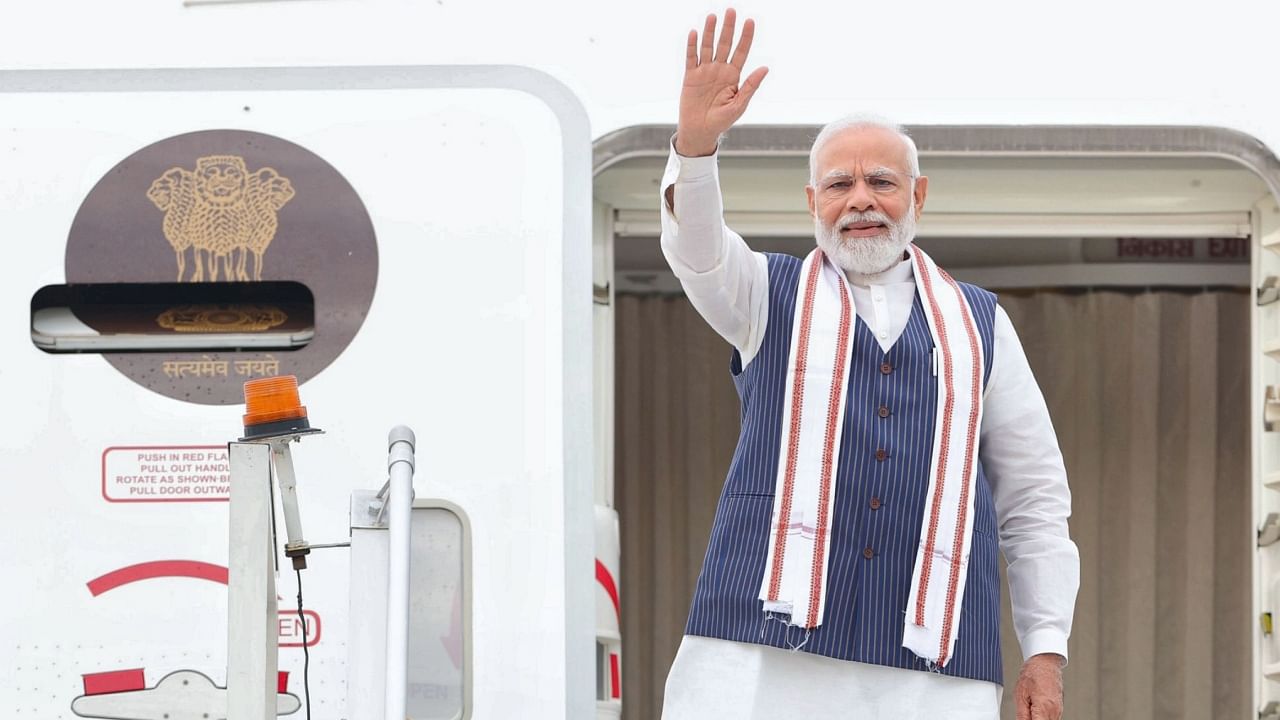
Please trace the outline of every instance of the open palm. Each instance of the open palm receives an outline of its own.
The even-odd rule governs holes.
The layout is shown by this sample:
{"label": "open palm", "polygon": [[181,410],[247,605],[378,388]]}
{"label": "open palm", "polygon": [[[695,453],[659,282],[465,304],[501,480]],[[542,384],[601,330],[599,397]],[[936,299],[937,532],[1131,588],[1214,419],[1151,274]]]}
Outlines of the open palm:
{"label": "open palm", "polygon": [[690,30],[686,51],[686,68],[681,96],[676,142],[677,153],[688,156],[708,155],[714,152],[720,135],[729,129],[744,113],[750,100],[768,71],[765,67],[758,68],[739,84],[754,35],[754,21],[745,20],[741,37],[735,50],[733,43],[735,32],[736,14],[732,8],[725,12],[724,25],[718,43],[714,42],[717,19],[713,13],[707,17],[700,44],[697,30]]}

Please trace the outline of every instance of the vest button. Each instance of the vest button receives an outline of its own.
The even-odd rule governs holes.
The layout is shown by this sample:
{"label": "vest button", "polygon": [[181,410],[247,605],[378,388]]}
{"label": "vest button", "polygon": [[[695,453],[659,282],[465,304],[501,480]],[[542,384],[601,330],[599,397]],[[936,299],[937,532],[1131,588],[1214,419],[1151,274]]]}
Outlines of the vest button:
{"label": "vest button", "polygon": [[863,550],[863,557],[869,560],[875,555],[873,548],[868,547]]}
{"label": "vest button", "polygon": [[883,449],[877,449],[875,456],[876,460],[883,462],[887,457],[887,452]]}
{"label": "vest button", "polygon": [[889,407],[881,405],[878,410],[878,414],[880,418],[888,418],[890,414]]}
{"label": "vest button", "polygon": [[872,510],[878,510],[882,504],[881,500],[877,497],[872,497],[869,502],[869,505]]}
{"label": "vest button", "polygon": [[889,363],[885,362],[880,366],[880,370],[884,375],[888,375],[892,372],[893,368]]}

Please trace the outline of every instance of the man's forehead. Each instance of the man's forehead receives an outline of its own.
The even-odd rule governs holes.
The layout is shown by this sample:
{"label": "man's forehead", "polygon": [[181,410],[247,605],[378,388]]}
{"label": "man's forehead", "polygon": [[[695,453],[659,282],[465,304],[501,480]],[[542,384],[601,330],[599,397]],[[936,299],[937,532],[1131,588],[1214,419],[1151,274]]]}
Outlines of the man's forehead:
{"label": "man's forehead", "polygon": [[909,173],[909,153],[906,143],[900,135],[890,130],[873,126],[846,129],[827,140],[817,153],[817,176],[821,177],[833,172],[866,172],[877,169],[886,169]]}

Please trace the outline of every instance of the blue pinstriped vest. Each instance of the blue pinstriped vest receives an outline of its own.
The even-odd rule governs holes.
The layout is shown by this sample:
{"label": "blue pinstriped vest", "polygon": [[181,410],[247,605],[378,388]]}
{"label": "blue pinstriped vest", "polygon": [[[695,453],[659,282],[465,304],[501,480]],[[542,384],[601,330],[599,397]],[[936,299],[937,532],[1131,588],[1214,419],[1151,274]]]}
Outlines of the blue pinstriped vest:
{"label": "blue pinstriped vest", "polygon": [[[904,332],[887,354],[883,352],[870,330],[859,318],[855,333],[832,528],[824,624],[812,631],[801,650],[834,658],[908,669],[926,670],[924,661],[902,646],[903,622],[926,501],[937,395],[931,360],[932,341],[918,293]],[[805,631],[766,619],[758,595],[764,570],[778,461],[785,380],[801,261],[789,255],[769,254],[769,317],[760,350],[744,370],[735,351],[731,368],[742,405],[740,437],[722,493],[685,633],[786,648],[801,644]],[[1000,641],[1000,601],[995,514],[990,488],[979,463],[975,502],[974,535],[954,657],[940,673],[1002,684]],[[990,376],[996,296],[973,286],[960,283],[975,315],[984,354],[984,379]]]}

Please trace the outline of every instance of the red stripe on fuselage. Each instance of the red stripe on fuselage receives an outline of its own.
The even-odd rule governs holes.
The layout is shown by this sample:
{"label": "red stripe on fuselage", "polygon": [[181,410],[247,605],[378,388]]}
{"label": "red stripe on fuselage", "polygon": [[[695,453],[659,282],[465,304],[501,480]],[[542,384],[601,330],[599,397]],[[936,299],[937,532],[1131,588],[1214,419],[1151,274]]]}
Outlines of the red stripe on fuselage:
{"label": "red stripe on fuselage", "polygon": [[618,618],[619,626],[621,625],[620,612],[620,602],[618,589],[613,577],[606,566],[598,559],[596,561],[596,580],[604,589],[610,598],[615,608]]}
{"label": "red stripe on fuselage", "polygon": [[143,668],[88,674],[82,675],[84,690],[84,695],[93,695],[134,691],[145,689],[145,674]]}
{"label": "red stripe on fuselage", "polygon": [[207,580],[225,585],[228,583],[228,570],[225,566],[195,561],[170,560],[141,563],[119,569],[96,578],[86,583],[92,595],[96,596],[124,585],[139,581],[165,577],[184,577]]}

